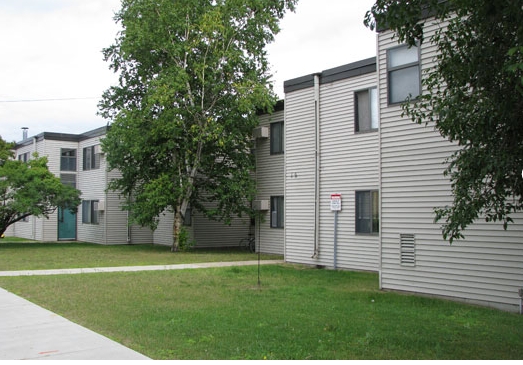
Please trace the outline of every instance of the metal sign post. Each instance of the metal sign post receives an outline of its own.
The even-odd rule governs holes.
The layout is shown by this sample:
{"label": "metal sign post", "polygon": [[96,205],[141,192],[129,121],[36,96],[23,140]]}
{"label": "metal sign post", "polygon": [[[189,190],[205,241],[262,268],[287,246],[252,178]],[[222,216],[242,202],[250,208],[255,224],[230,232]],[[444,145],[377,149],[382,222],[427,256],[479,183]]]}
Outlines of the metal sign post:
{"label": "metal sign post", "polygon": [[333,255],[334,255],[333,259],[334,263],[333,262],[334,270],[338,269],[337,268],[337,230],[338,216],[338,212],[341,211],[341,194],[331,194],[331,198],[330,207],[332,212],[333,210],[334,214],[334,244],[333,251],[334,251]]}

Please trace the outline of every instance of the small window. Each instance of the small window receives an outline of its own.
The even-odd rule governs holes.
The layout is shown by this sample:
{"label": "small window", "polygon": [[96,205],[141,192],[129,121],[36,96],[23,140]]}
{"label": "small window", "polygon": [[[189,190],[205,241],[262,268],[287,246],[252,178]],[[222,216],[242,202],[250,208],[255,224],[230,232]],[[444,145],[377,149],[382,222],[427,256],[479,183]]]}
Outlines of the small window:
{"label": "small window", "polygon": [[60,170],[63,171],[76,171],[76,160],[77,162],[76,155],[76,149],[67,149],[63,148],[62,150],[61,148],[61,159]]}
{"label": "small window", "polygon": [[82,201],[82,223],[89,224],[97,224],[99,223],[98,210],[98,200],[86,200]]}
{"label": "small window", "polygon": [[271,205],[270,210],[271,214],[270,219],[270,224],[271,228],[284,228],[284,196],[272,196],[271,199]]}
{"label": "small window", "polygon": [[83,171],[88,170],[99,169],[100,167],[100,159],[99,146],[92,146],[83,149]]}
{"label": "small window", "polygon": [[369,88],[371,89],[360,91],[355,93],[355,132],[373,131],[378,129],[378,109],[377,88]]}
{"label": "small window", "polygon": [[60,174],[60,180],[62,183],[62,184],[70,186],[74,188],[76,188],[76,174]]}
{"label": "small window", "polygon": [[379,234],[379,195],[378,191],[356,191],[356,233],[375,234]]}
{"label": "small window", "polygon": [[284,151],[284,122],[277,122],[270,125],[270,154],[282,154]]}
{"label": "small window", "polygon": [[420,94],[420,72],[418,46],[409,47],[406,45],[388,50],[388,96],[390,105],[391,104],[404,102],[409,95],[413,99],[417,98]]}
{"label": "small window", "polygon": [[182,218],[184,219],[183,224],[185,226],[191,226],[192,224],[192,208],[189,206],[187,206],[184,217]]}
{"label": "small window", "polygon": [[18,155],[18,160],[24,162],[28,162],[30,158],[30,154],[31,153],[28,152]]}

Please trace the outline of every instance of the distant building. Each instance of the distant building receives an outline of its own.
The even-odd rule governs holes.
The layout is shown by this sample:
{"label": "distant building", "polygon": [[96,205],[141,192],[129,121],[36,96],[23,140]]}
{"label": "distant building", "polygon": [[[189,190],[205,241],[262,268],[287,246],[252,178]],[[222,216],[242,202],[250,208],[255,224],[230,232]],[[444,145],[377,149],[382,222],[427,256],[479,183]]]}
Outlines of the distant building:
{"label": "distant building", "polygon": [[[159,226],[154,232],[147,228],[129,224],[128,212],[121,210],[121,201],[118,192],[108,190],[109,182],[119,176],[118,170],[108,171],[104,153],[100,147],[100,140],[107,132],[107,126],[78,135],[45,132],[17,143],[15,147],[15,158],[26,161],[36,152],[41,156],[47,156],[49,170],[60,178],[62,182],[73,186],[82,192],[81,196],[82,202],[76,214],[67,209],[59,209],[47,219],[30,217],[11,226],[5,234],[29,239],[48,241],[75,240],[103,244],[149,243],[172,245],[173,215],[168,213],[162,216]],[[190,211],[186,218],[185,224],[191,237],[198,247],[210,247],[237,246],[241,238],[248,237],[250,221],[246,220],[236,219],[228,226],[212,221],[196,213],[191,216]]]}

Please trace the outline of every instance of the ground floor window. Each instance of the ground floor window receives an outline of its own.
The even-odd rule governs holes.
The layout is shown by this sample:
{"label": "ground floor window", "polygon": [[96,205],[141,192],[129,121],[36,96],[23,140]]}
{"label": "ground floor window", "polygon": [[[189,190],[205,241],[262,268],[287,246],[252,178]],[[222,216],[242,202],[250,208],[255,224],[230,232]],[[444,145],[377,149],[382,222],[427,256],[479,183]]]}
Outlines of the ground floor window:
{"label": "ground floor window", "polygon": [[184,217],[183,218],[183,225],[186,226],[191,226],[192,224],[192,210],[190,206],[187,206]]}
{"label": "ground floor window", "polygon": [[98,211],[98,200],[83,200],[82,203],[82,223],[89,224],[98,224],[99,222]]}
{"label": "ground floor window", "polygon": [[356,198],[356,233],[378,234],[379,230],[379,194],[377,190],[370,190],[366,191],[356,191]]}
{"label": "ground floor window", "polygon": [[270,224],[271,228],[284,228],[284,196],[272,196],[271,199],[270,211],[271,213],[270,220]]}

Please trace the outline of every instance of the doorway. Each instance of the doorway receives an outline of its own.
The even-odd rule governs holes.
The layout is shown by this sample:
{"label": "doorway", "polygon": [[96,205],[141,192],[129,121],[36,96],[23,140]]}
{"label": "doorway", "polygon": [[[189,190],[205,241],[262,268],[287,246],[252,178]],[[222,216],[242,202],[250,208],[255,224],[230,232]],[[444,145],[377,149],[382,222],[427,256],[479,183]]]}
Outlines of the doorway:
{"label": "doorway", "polygon": [[58,208],[58,240],[76,240],[76,213],[72,212],[69,208]]}

